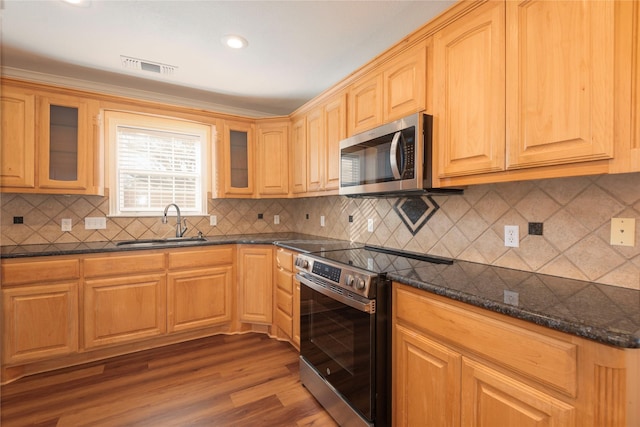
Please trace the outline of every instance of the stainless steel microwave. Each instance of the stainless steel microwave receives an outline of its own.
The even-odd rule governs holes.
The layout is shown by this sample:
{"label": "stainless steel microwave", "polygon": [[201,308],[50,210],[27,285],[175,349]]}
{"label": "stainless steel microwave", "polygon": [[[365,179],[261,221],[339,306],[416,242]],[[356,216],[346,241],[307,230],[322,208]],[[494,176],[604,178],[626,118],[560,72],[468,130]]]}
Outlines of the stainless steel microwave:
{"label": "stainless steel microwave", "polygon": [[351,196],[398,196],[407,194],[450,193],[461,193],[456,189],[432,189],[432,116],[420,112],[348,138],[340,142],[340,181],[339,194]]}

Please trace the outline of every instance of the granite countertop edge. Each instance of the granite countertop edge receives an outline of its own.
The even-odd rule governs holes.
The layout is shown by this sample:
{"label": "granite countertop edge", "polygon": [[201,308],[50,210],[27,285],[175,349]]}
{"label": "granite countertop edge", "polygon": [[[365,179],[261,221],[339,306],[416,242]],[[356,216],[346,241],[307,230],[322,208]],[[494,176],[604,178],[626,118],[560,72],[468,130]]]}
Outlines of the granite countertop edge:
{"label": "granite countertop edge", "polygon": [[422,290],[468,304],[529,322],[552,329],[617,347],[632,349],[640,349],[640,337],[631,333],[596,327],[563,319],[505,304],[453,289],[431,284],[423,281],[409,278],[399,273],[388,273],[387,277],[391,280]]}

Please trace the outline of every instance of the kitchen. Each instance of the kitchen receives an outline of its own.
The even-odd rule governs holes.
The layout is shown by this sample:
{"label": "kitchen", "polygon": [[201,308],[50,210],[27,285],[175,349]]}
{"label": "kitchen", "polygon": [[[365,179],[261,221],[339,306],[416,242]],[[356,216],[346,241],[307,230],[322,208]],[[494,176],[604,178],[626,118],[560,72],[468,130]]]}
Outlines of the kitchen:
{"label": "kitchen", "polygon": [[[453,150],[462,158],[447,162],[444,155],[435,153],[440,173],[433,176],[444,186],[464,186],[464,194],[448,196],[436,195],[420,198],[421,202],[402,198],[349,198],[337,195],[333,181],[321,182],[328,174],[311,175],[324,169],[309,166],[302,181],[286,174],[288,189],[284,195],[272,194],[254,198],[225,188],[221,197],[206,199],[207,215],[187,218],[189,236],[202,232],[209,239],[221,239],[227,236],[291,233],[343,240],[444,257],[462,261],[608,285],[616,289],[640,291],[640,270],[638,264],[638,232],[636,227],[635,247],[610,245],[611,218],[638,218],[639,187],[637,127],[620,117],[638,117],[631,90],[639,87],[620,77],[614,89],[624,94],[611,100],[617,111],[615,124],[603,129],[616,135],[613,160],[601,160],[602,152],[595,152],[593,160],[557,165],[547,163],[498,172],[492,164],[471,165],[477,170],[466,174],[459,169],[468,153]],[[2,235],[3,257],[16,247],[34,245],[95,243],[171,236],[174,231],[173,211],[168,225],[161,225],[161,209],[156,217],[109,217],[109,198],[99,195],[66,195],[10,191],[2,193]],[[292,131],[287,135],[291,150],[306,140],[307,151],[315,147],[309,143],[319,125],[318,106],[333,106],[333,100],[347,101],[344,135],[357,133],[358,121],[349,116],[359,100],[350,96],[368,81],[393,68],[395,60],[386,61],[383,54],[358,73],[286,117]],[[504,9],[459,4],[407,39],[414,49],[423,49],[421,42],[435,33],[432,55],[441,56],[442,40],[455,37],[455,21],[464,27],[473,24],[474,13],[487,9],[486,14],[504,13]],[[457,118],[446,110],[446,97],[469,88],[464,87],[448,94],[436,89],[417,105],[435,116]],[[638,49],[637,43],[631,47],[631,20],[621,17],[637,15],[638,9],[626,10],[629,4],[623,3],[614,10],[623,32],[616,41],[618,48]],[[512,110],[490,104],[477,116],[500,124],[499,112],[509,120]],[[505,225],[518,225],[518,248],[506,248],[503,235]],[[101,98],[103,104],[151,109],[142,102],[128,102],[107,95]],[[615,68],[615,74],[638,76],[638,65],[630,60]],[[255,130],[256,139],[268,134],[260,130],[278,129],[277,119],[265,119]],[[85,218],[107,218],[106,228],[89,230],[82,226]],[[543,223],[542,236],[528,232],[529,223]],[[187,109],[175,108],[179,117],[192,118],[198,114]],[[447,69],[436,67],[432,79],[446,78]],[[501,156],[486,155],[487,163],[505,161],[504,151]],[[391,58],[402,56],[402,45],[386,53]],[[62,218],[71,220],[71,231],[61,231]],[[492,92],[504,94],[505,90],[486,81]],[[633,422],[633,409],[631,405],[626,423]],[[458,130],[458,137],[469,136],[466,129]],[[527,288],[519,288],[524,305]],[[173,107],[155,106],[164,114]],[[611,110],[602,121],[615,120]],[[23,217],[24,224],[13,224],[15,217]],[[434,138],[444,132],[434,127]],[[292,165],[296,152],[290,151]],[[374,127],[364,122],[363,128]],[[581,148],[573,145],[570,152]],[[486,132],[496,132],[487,126]],[[460,11],[471,9],[466,15]],[[309,159],[323,158],[309,155]]]}

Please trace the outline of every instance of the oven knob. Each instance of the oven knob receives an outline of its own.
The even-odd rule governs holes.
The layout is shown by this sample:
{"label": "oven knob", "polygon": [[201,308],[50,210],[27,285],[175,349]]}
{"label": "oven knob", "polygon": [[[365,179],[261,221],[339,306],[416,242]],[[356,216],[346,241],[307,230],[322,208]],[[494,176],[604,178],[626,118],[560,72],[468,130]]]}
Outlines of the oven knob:
{"label": "oven knob", "polygon": [[354,277],[352,275],[349,275],[346,277],[345,284],[350,287],[354,285]]}
{"label": "oven knob", "polygon": [[359,290],[363,290],[365,287],[365,282],[361,277],[360,279],[359,277],[355,279],[355,288]]}
{"label": "oven knob", "polygon": [[309,263],[307,260],[300,258],[296,258],[295,265],[296,263],[296,266],[300,267],[303,269],[307,269],[309,265]]}

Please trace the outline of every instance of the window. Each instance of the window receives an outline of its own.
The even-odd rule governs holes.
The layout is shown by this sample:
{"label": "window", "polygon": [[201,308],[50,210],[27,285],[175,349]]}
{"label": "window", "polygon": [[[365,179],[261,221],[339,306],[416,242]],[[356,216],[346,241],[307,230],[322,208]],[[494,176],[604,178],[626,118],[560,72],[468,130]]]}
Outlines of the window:
{"label": "window", "polygon": [[192,122],[128,113],[106,111],[105,116],[109,152],[110,214],[114,216],[159,216],[169,203],[176,203],[184,215],[206,215],[207,173],[207,162],[212,131],[210,126]]}

